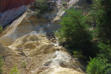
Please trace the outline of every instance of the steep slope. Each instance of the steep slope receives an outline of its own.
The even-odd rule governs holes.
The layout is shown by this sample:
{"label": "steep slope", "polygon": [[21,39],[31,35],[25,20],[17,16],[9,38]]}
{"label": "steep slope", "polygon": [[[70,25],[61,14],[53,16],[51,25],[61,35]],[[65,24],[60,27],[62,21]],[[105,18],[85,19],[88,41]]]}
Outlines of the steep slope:
{"label": "steep slope", "polygon": [[41,34],[37,34],[36,32],[32,32],[24,36],[19,38],[15,41],[9,46],[6,47],[11,51],[9,52],[14,52],[9,54],[11,55],[9,55],[4,57],[5,64],[3,68],[3,74],[9,74],[9,73],[15,65],[17,68],[19,73],[22,74],[65,74],[69,73],[72,74],[84,74],[81,69],[82,67],[78,61],[70,56],[69,52],[68,54],[67,52],[63,47],[59,46],[58,47],[56,43],[56,45],[48,40],[45,35]]}
{"label": "steep slope", "polygon": [[[60,20],[61,16],[63,16],[65,12],[65,10],[64,12],[65,6],[61,5],[63,2],[61,3],[62,0],[56,0],[57,2],[57,12],[55,6],[55,11],[45,14],[43,14],[52,18],[53,17],[53,19],[39,18],[38,18],[32,13],[28,11],[24,13],[18,18],[12,22],[11,23],[3,32],[4,33],[0,34],[0,53],[2,57],[3,55],[5,65],[3,67],[3,74],[8,74],[16,67],[19,73],[22,74],[86,74],[82,71],[83,67],[79,62],[79,61],[71,56],[66,50],[66,49],[61,46],[60,47],[56,38],[54,38],[54,42],[53,42],[49,40],[50,38],[46,36],[46,35],[51,33],[57,31],[60,26],[59,24],[55,23],[55,21]],[[80,0],[63,0],[67,2],[67,7],[65,8],[69,8],[72,7],[77,4],[78,6],[78,1],[82,1]],[[14,9],[9,13],[13,12]],[[54,15],[56,16],[52,16]],[[50,20],[50,22],[48,21]]]}
{"label": "steep slope", "polygon": [[11,42],[15,39],[12,34],[13,34],[16,29],[21,22],[22,20],[23,22],[23,20],[26,16],[27,13],[24,13],[24,14],[10,24],[3,32],[3,33],[0,34],[0,43],[4,45],[10,45],[8,44],[13,43]]}

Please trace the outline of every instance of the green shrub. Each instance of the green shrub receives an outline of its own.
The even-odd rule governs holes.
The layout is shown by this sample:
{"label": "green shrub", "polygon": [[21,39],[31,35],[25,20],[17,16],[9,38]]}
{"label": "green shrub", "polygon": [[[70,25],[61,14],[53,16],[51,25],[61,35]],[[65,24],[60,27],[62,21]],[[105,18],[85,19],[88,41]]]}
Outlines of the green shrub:
{"label": "green shrub", "polygon": [[94,59],[91,59],[87,67],[87,73],[90,74],[106,74],[104,72],[106,67],[108,66],[107,61],[106,59],[96,58],[92,58]]}
{"label": "green shrub", "polygon": [[102,43],[104,42],[99,42],[98,47],[100,48],[98,56],[104,58],[106,58],[110,63],[111,61],[111,46],[108,44]]}
{"label": "green shrub", "polygon": [[19,72],[17,66],[14,66],[11,70],[10,74],[19,74]]}

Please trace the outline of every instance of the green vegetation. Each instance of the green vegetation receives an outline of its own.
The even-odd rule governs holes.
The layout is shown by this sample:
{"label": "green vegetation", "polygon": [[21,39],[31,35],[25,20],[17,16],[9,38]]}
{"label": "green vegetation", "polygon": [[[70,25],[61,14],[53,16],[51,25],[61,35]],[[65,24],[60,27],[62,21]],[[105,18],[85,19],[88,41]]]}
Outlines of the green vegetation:
{"label": "green vegetation", "polygon": [[110,18],[111,20],[111,13],[110,15],[111,11],[111,0],[94,0],[93,6],[93,10],[92,10],[95,17],[96,17],[97,29],[97,33],[99,40],[105,43],[110,43],[111,45],[111,23]]}
{"label": "green vegetation", "polygon": [[85,59],[86,59],[86,58],[81,51],[74,50],[73,53],[74,58]]}
{"label": "green vegetation", "polygon": [[3,30],[3,27],[1,25],[0,27],[0,32],[4,31]]}
{"label": "green vegetation", "polygon": [[[79,9],[76,10],[72,8],[67,10],[66,11],[65,15],[61,18],[61,23],[60,21],[61,27],[57,33],[56,31],[56,34],[59,40],[60,44],[64,46],[64,47],[68,49],[68,51],[72,53],[76,58],[85,59],[87,63],[89,61],[89,62],[87,65],[86,72],[89,74],[111,74],[111,0],[93,0],[92,7],[91,5],[91,9],[88,9],[89,11],[83,15],[83,12]],[[37,13],[37,15],[42,15],[47,12],[50,11],[50,3],[48,3],[48,0],[36,0],[35,5],[34,3],[35,10]],[[19,74],[18,71],[17,67],[16,66],[11,70],[10,74]],[[3,64],[3,63],[0,57],[0,74],[2,73],[2,69],[1,68]],[[23,68],[26,68],[26,64],[24,61],[22,64]],[[63,4],[64,6],[68,3],[63,0]],[[1,33],[3,29],[0,25],[0,31]],[[86,0],[88,1],[92,1],[92,0]],[[92,59],[89,58],[90,56]],[[92,28],[93,26],[93,30]],[[90,61],[88,60],[90,59]],[[92,26],[89,26],[90,25]]]}
{"label": "green vegetation", "polygon": [[60,23],[62,27],[61,28],[57,34],[58,37],[61,43],[66,43],[65,46],[66,48],[70,49],[71,53],[72,52],[76,50],[81,52],[88,57],[89,56],[95,55],[93,54],[97,52],[93,51],[96,49],[92,49],[92,44],[91,42],[92,38],[90,34],[89,35],[89,30],[87,28],[88,26],[86,22],[86,17],[82,15],[82,12],[78,10],[70,9],[66,11],[66,15],[62,18],[61,23]]}
{"label": "green vegetation", "polygon": [[0,55],[0,74],[2,74],[2,67],[4,63],[3,60],[3,59]]}
{"label": "green vegetation", "polygon": [[21,65],[22,65],[23,68],[26,68],[26,62],[24,60]]}
{"label": "green vegetation", "polygon": [[49,8],[48,1],[46,0],[36,0],[35,5],[34,3],[35,10],[37,13],[37,15],[40,15],[46,12],[48,12]]}
{"label": "green vegetation", "polygon": [[[111,74],[111,64],[110,66],[111,62],[111,22],[110,20],[111,16],[110,12],[111,14],[111,0],[94,0],[91,12],[93,18],[95,19],[97,27],[96,28],[96,32],[95,32],[97,36],[97,40],[98,44],[97,45],[99,48],[99,54],[98,52],[97,57],[105,58],[105,60],[104,59],[96,58],[91,59],[91,60],[88,65],[87,70],[88,74]],[[105,61],[106,59],[108,61]]]}
{"label": "green vegetation", "polygon": [[10,74],[19,74],[19,72],[17,66],[15,66],[11,69]]}
{"label": "green vegetation", "polygon": [[[111,74],[111,41],[111,20],[110,22],[111,16],[111,0],[94,0],[93,3],[92,7],[88,13],[88,15],[83,15],[83,14],[80,10],[76,10],[72,9],[67,10],[65,16],[63,16],[63,17],[60,24],[61,24],[61,29],[55,34],[58,36],[60,43],[70,51],[73,53],[74,57],[80,58],[83,59],[85,57],[89,58],[89,56],[92,57],[92,58],[87,66],[87,73],[90,74]],[[90,25],[89,27],[89,25],[93,24],[93,28],[92,30]]]}
{"label": "green vegetation", "polygon": [[90,74],[111,74],[111,70],[110,72],[111,68],[109,68],[111,65],[107,63],[107,60],[106,59],[98,58],[95,58],[91,59],[87,67],[87,73]]}
{"label": "green vegetation", "polygon": [[99,42],[98,46],[100,49],[98,55],[99,57],[106,58],[110,63],[111,61],[111,46],[108,44],[104,44],[106,43]]}

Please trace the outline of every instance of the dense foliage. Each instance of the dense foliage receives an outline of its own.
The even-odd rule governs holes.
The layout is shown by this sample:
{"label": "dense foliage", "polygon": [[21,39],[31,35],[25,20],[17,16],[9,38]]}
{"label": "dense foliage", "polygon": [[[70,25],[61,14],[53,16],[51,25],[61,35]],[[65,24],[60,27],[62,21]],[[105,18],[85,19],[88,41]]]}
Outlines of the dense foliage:
{"label": "dense foliage", "polygon": [[[71,50],[72,53],[73,51],[74,56],[78,57],[79,58],[83,57],[82,55],[94,57],[96,56],[92,55],[93,54],[97,55],[96,58],[94,58],[90,60],[88,65],[87,66],[87,73],[90,74],[111,74],[111,64],[110,66],[111,58],[111,20],[110,22],[111,14],[111,0],[94,0],[93,3],[91,11],[89,11],[90,16],[89,14],[86,19],[86,16],[83,16],[81,11],[72,9],[66,11],[66,13],[64,17],[62,18],[61,23],[61,28],[57,34],[60,40],[60,42],[64,43],[64,46]],[[86,21],[88,22],[89,20],[92,22],[88,24],[94,23],[93,24],[95,29],[89,30],[91,28],[87,25]],[[98,50],[100,52],[97,54]],[[95,45],[92,44],[94,43]],[[91,18],[89,19],[87,18]],[[92,32],[94,33],[91,33]],[[94,35],[91,35],[92,34]]]}
{"label": "dense foliage", "polygon": [[111,23],[110,18],[111,20],[111,13],[110,15],[111,11],[111,0],[94,0],[93,6],[93,10],[92,10],[94,15],[92,16],[95,16],[97,25],[97,34],[99,38],[99,40],[100,40],[105,43],[111,43]]}
{"label": "dense foliage", "polygon": [[106,58],[110,63],[111,61],[111,46],[108,44],[104,44],[106,43],[99,42],[98,46],[100,49],[98,55],[99,57]]}
{"label": "dense foliage", "polygon": [[76,50],[81,52],[88,57],[89,56],[95,55],[93,54],[96,53],[94,48],[93,50],[92,48],[92,44],[91,42],[92,38],[90,34],[89,35],[89,30],[87,28],[86,17],[82,15],[82,12],[78,10],[72,9],[68,9],[70,10],[67,10],[65,15],[62,19],[60,25],[61,23],[61,27],[62,26],[57,35],[58,35],[59,38],[61,42],[66,43],[65,46],[66,47],[72,51],[72,53],[75,49]]}
{"label": "dense foliage", "polygon": [[105,59],[98,58],[95,58],[91,59],[87,67],[87,73],[90,74],[110,74],[111,73],[110,69],[111,71],[111,68],[109,68],[111,65],[107,63],[107,60]]}
{"label": "dense foliage", "polygon": [[111,74],[111,64],[110,66],[111,62],[111,57],[110,59],[111,55],[111,23],[110,18],[111,20],[111,13],[110,15],[111,11],[111,0],[94,0],[94,2],[92,8],[94,8],[90,11],[93,13],[91,13],[93,18],[95,19],[97,27],[96,28],[96,33],[98,41],[99,53],[98,52],[97,57],[105,58],[107,61],[108,62],[104,62],[104,59],[96,58],[92,59],[89,63],[87,69],[88,74]]}

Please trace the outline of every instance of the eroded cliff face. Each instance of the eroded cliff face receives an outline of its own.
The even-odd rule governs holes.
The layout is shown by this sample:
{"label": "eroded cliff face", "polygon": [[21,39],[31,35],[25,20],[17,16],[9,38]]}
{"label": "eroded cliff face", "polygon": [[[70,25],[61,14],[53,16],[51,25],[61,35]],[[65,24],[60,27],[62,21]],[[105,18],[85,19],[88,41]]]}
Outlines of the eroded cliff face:
{"label": "eroded cliff face", "polygon": [[[55,6],[55,9],[53,11],[45,14],[43,14],[44,16],[43,18],[36,18],[36,15],[33,15],[33,13],[27,12],[23,14],[18,18],[15,21],[13,18],[14,22],[13,22],[6,28],[6,30],[3,32],[3,34],[1,35],[1,38],[0,38],[0,44],[2,42],[2,44],[7,44],[7,45],[13,42],[13,41],[16,40],[16,38],[20,37],[20,36],[22,36],[32,31],[35,31],[39,33],[47,33],[48,32],[56,31],[57,29],[60,28],[60,25],[59,24],[55,23],[56,21],[59,21],[62,15],[63,16],[65,13],[64,9],[68,9],[72,7],[73,8],[74,7],[74,8],[81,8],[81,7],[84,7],[81,4],[83,3],[84,6],[86,4],[86,0],[55,0],[56,1],[56,6]],[[9,13],[10,17],[7,17],[5,18],[5,15],[3,19],[0,19],[0,22],[2,26],[3,24],[10,23],[8,22],[10,18],[12,19],[11,17],[13,17],[13,16],[15,17],[14,15],[16,15],[16,14],[12,14],[12,12],[14,12],[14,11],[12,11]],[[18,14],[18,12],[22,12],[23,11],[24,12],[26,10],[26,8],[24,8],[24,6],[22,8],[20,8],[20,10],[17,11],[17,14]],[[64,4],[64,1],[65,1],[66,5],[63,5]],[[49,18],[44,18],[48,16]],[[10,13],[13,15],[10,15]],[[81,6],[79,6],[80,4]],[[5,13],[8,14],[8,13]],[[27,14],[27,13],[29,13]],[[33,16],[32,15],[33,15]],[[7,20],[8,20],[8,21]],[[49,22],[50,21],[50,22]]]}
{"label": "eroded cliff face", "polygon": [[27,5],[31,4],[31,3],[35,1],[33,0],[0,0],[0,26],[4,27],[4,28],[8,25],[10,24],[16,19],[24,13],[27,9]]}
{"label": "eroded cliff face", "polygon": [[[64,47],[60,46],[56,37],[55,37],[52,42],[51,39],[46,35],[58,30],[60,27],[60,25],[56,23],[55,22],[55,21],[60,20],[61,16],[65,13],[64,8],[66,7],[62,6],[61,5],[61,0],[57,0],[57,5],[59,5],[62,7],[57,7],[57,9],[53,12],[44,15],[52,16],[54,17],[52,19],[40,18],[38,18],[32,13],[28,11],[23,14],[18,18],[11,23],[3,32],[4,33],[0,34],[0,51],[1,57],[2,55],[4,59],[3,74],[9,74],[14,67],[16,66],[17,69],[20,74],[86,74],[82,71],[83,67],[76,58],[74,58],[68,53]],[[66,0],[67,4],[67,8],[74,7],[78,7],[73,5],[79,4],[78,3],[79,0]],[[57,15],[55,15],[56,13]],[[54,14],[55,16],[53,16]],[[50,19],[50,23],[49,21]],[[59,11],[56,11],[57,10]]]}

